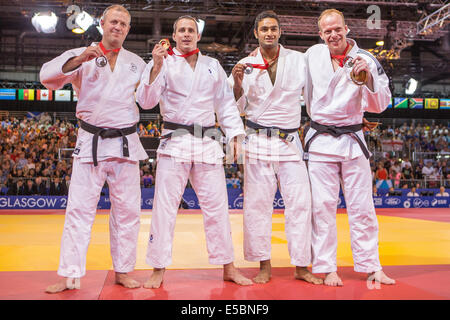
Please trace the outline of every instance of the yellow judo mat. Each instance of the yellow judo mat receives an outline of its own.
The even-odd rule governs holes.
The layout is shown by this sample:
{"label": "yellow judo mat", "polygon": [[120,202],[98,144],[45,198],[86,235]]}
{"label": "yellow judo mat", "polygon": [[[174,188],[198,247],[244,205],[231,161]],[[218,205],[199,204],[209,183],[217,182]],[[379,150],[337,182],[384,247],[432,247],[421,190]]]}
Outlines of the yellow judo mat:
{"label": "yellow judo mat", "polygon": [[[64,215],[9,215],[0,215],[0,271],[39,271],[58,270],[60,244],[64,222]],[[450,223],[400,217],[379,215],[379,251],[382,265],[413,265],[450,264]],[[219,268],[209,264],[201,214],[179,214],[176,223],[173,253],[173,264],[167,269],[208,268]],[[92,231],[92,236],[87,257],[87,270],[111,270],[112,266],[109,248],[109,216],[105,214],[97,214]],[[284,215],[274,213],[272,233],[272,266],[277,267],[287,267],[291,266],[287,249],[287,243],[284,228]],[[350,235],[347,214],[337,214],[338,241],[337,262],[339,266],[353,266],[350,244]],[[235,265],[239,267],[257,267],[258,263],[248,262],[243,259],[243,214],[230,214],[235,255]],[[150,269],[145,260],[151,220],[151,210],[143,211],[139,236],[136,269]]]}

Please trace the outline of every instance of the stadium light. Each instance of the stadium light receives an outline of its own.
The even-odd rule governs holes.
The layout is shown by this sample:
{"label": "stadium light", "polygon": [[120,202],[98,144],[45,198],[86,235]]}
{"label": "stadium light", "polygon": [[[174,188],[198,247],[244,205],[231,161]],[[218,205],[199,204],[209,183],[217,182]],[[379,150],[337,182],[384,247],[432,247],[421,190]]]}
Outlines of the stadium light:
{"label": "stadium light", "polygon": [[79,27],[75,27],[77,28],[72,29],[72,32],[76,34],[81,34],[85,32],[85,30]]}
{"label": "stadium light", "polygon": [[75,21],[78,26],[85,31],[87,31],[89,28],[94,22],[94,18],[85,11],[83,11],[77,15]]}
{"label": "stadium light", "polygon": [[199,29],[199,34],[202,34],[203,31],[205,26],[205,21],[201,19],[197,19],[198,31]]}
{"label": "stadium light", "polygon": [[53,12],[49,11],[50,12],[42,12],[36,13],[33,17],[31,21],[33,25],[38,32],[49,33],[54,33],[56,30],[56,26],[58,21],[58,17]]}
{"label": "stadium light", "polygon": [[405,90],[405,94],[412,95],[416,90],[418,85],[418,81],[413,78],[410,78],[407,83]]}

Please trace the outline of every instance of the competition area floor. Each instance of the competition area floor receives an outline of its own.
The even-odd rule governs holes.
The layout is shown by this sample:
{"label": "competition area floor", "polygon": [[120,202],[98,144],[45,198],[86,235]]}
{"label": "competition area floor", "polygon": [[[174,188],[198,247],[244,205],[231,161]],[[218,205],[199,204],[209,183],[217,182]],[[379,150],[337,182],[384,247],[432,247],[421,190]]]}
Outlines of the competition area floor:
{"label": "competition area floor", "polygon": [[[450,300],[450,209],[377,209],[380,230],[379,239],[380,259],[386,273],[396,279],[397,285],[387,286],[365,281],[367,275],[353,272],[348,221],[344,210],[339,210],[337,215],[338,243],[337,261],[339,271],[344,283],[344,287],[330,287],[313,285],[293,278],[294,267],[290,265],[284,228],[284,217],[281,210],[276,211],[273,217],[272,248],[273,277],[269,283],[242,287],[233,283],[221,281],[222,268],[208,264],[202,217],[199,210],[180,210],[177,220],[173,252],[173,265],[167,269],[163,286],[158,289],[127,289],[114,284],[114,274],[109,250],[108,211],[99,211],[94,224],[87,259],[87,274],[82,280],[80,290],[71,290],[52,295],[44,293],[44,288],[58,280],[56,272],[58,265],[60,243],[64,221],[64,211],[58,210],[45,211],[33,210],[26,211],[16,210],[0,210],[0,299],[92,300],[103,299],[213,300],[234,300],[351,299],[376,300],[381,299],[406,299],[410,300],[425,299]],[[243,260],[242,210],[231,210],[230,216],[236,258],[235,263],[247,277],[255,277],[259,263],[251,263]],[[136,270],[131,274],[143,283],[151,273],[150,267],[144,262],[151,220],[151,210],[142,213]]]}

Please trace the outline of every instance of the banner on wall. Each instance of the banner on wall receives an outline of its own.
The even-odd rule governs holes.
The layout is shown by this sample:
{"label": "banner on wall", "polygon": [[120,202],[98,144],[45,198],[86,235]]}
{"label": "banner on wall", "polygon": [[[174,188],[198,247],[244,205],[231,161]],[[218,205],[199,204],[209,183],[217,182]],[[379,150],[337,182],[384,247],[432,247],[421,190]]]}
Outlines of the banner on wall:
{"label": "banner on wall", "polygon": [[[63,196],[0,196],[0,209],[65,209],[67,205],[67,197]],[[382,196],[380,197],[374,197],[374,204],[375,208],[450,208],[450,197],[430,197]],[[229,209],[243,209],[243,195],[241,189],[229,189],[228,193]],[[200,209],[200,205],[193,189],[186,189],[183,197],[184,207],[188,209]],[[154,189],[142,189],[141,209],[152,209],[153,203]],[[111,205],[110,200],[108,195],[101,196],[97,206],[98,209],[110,209]],[[284,202],[278,191],[273,202],[274,209],[284,209]],[[341,195],[338,201],[338,208],[345,208],[345,199]]]}

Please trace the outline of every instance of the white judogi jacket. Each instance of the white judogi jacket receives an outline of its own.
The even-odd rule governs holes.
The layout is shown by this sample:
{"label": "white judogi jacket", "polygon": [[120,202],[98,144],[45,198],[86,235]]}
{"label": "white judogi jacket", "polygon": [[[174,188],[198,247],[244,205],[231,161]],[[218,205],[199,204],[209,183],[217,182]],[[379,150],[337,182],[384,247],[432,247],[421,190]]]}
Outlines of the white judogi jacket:
{"label": "white judogi jacket", "polygon": [[[153,59],[146,67],[136,94],[137,100],[140,106],[145,109],[151,109],[159,103],[161,114],[166,121],[187,125],[197,124],[206,127],[215,126],[215,114],[228,142],[237,135],[246,135],[241,121],[232,90],[228,87],[226,74],[222,67],[216,59],[202,55],[200,51],[194,71],[184,57],[169,56],[164,60],[162,69],[154,81],[149,85],[149,79],[153,64]],[[224,155],[222,145],[208,137],[201,138],[186,134],[161,141],[157,153],[171,156],[184,161],[191,161],[209,163],[221,163]],[[162,136],[171,132],[173,130],[163,129]],[[174,48],[176,55],[181,53]]]}
{"label": "white judogi jacket", "polygon": [[[368,62],[373,79],[374,89],[373,93],[366,85],[359,86],[353,83],[350,76],[351,68],[346,66],[340,67],[334,73],[329,48],[324,44],[317,44],[308,49],[306,53],[307,69],[307,77],[304,97],[308,112],[312,120],[324,125],[346,126],[350,125],[361,124],[364,112],[380,113],[385,110],[391,99],[391,95],[388,78],[381,67],[374,60],[375,58],[363,53],[358,53],[359,48],[354,40],[346,39],[353,46],[347,55],[353,58],[360,56]],[[362,155],[362,151],[355,139],[348,135],[342,135],[336,138],[328,134],[321,134],[311,143],[309,160],[316,161],[339,161],[353,159]],[[308,132],[304,141],[308,141],[315,132],[312,128]],[[361,140],[365,143],[363,132],[356,132]]]}
{"label": "white judogi jacket", "polygon": [[[272,84],[268,71],[254,68],[252,74],[245,74],[243,80],[243,87],[244,93],[238,101],[239,112],[245,113],[246,118],[251,121],[267,127],[278,127],[284,129],[300,128],[301,116],[301,108],[300,99],[305,82],[305,61],[303,53],[287,49],[280,45],[275,84]],[[268,137],[264,134],[254,134],[248,135],[244,148],[248,157],[263,160],[276,160],[285,161],[300,160],[302,147],[297,132],[291,134],[295,139],[291,142],[284,141],[277,137]],[[259,49],[256,57],[245,57],[239,63],[265,64],[261,53]],[[234,86],[234,80],[232,74],[228,79],[230,85]]]}
{"label": "white judogi jacket", "polygon": [[[137,55],[123,48],[119,52],[113,73],[109,64],[103,67],[98,67],[93,59],[82,64],[79,68],[67,73],[62,73],[62,66],[71,58],[79,55],[87,48],[83,47],[67,51],[50,61],[44,64],[40,72],[40,81],[46,88],[55,90],[70,82],[77,93],[78,99],[76,110],[76,117],[96,127],[113,128],[125,128],[131,126],[139,121],[139,111],[135,101],[135,90],[140,80],[141,74],[145,67],[145,62]],[[99,138],[97,156],[99,161],[114,157],[122,158],[134,161],[144,160],[148,157],[140,141],[137,133],[127,136],[129,147],[129,157],[122,157],[122,137],[105,139]],[[82,162],[92,162],[92,140],[93,134],[87,132],[80,128],[73,157],[80,157]]]}

